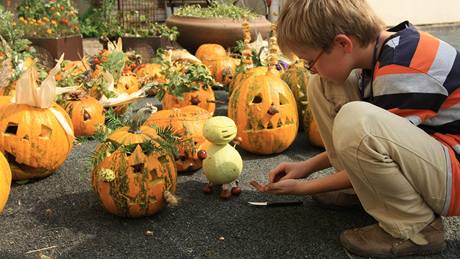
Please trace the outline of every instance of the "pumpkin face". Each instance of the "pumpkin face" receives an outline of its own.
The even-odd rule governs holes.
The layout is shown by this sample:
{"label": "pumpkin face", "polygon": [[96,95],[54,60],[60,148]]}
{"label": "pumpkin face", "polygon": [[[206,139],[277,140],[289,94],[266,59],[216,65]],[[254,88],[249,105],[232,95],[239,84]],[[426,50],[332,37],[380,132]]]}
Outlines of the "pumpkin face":
{"label": "pumpkin face", "polygon": [[154,125],[161,127],[171,126],[177,134],[179,134],[185,141],[178,146],[179,154],[179,159],[175,162],[178,172],[193,171],[200,169],[202,165],[202,161],[198,158],[197,153],[200,150],[205,150],[208,144],[206,140],[203,136],[203,127],[206,121],[211,118],[211,114],[205,110],[197,106],[186,106],[179,109],[175,108],[170,110],[162,110],[152,114],[144,124],[149,126]]}
{"label": "pumpkin face", "polygon": [[229,85],[231,83],[236,72],[236,68],[238,64],[239,61],[233,58],[225,56],[225,57],[218,58],[213,60],[206,60],[202,62],[208,67],[208,68],[211,74],[215,79],[216,81],[221,83],[225,86]]}
{"label": "pumpkin face", "polygon": [[296,136],[298,128],[298,116],[296,103],[293,95],[286,83],[270,71],[266,75],[254,76],[245,80],[241,86],[235,89],[229,99],[228,112],[228,116],[236,122],[238,129],[238,136],[242,138],[240,145],[243,149],[254,153],[263,154],[270,154],[282,152],[290,146],[294,140]]}
{"label": "pumpkin face", "polygon": [[172,94],[166,93],[162,100],[163,109],[168,109],[179,108],[190,105],[194,105],[204,109],[208,111],[212,116],[216,107],[216,103],[215,99],[214,92],[211,87],[207,87],[207,90],[200,86],[200,89],[196,91],[184,93],[183,99],[182,100]]}
{"label": "pumpkin face", "polygon": [[5,205],[7,201],[10,191],[12,176],[10,168],[8,162],[5,158],[1,152],[0,153],[0,213],[2,212]]}
{"label": "pumpkin face", "polygon": [[92,97],[86,96],[78,100],[69,101],[65,106],[65,109],[70,116],[74,127],[75,136],[88,136],[92,135],[97,132],[97,127],[104,124],[105,120],[104,112],[104,108],[101,103]]}
{"label": "pumpkin face", "polygon": [[139,82],[135,76],[130,76],[132,75],[128,76],[121,76],[118,81],[116,87],[117,92],[126,93],[130,94],[139,90]]}
{"label": "pumpkin face", "polygon": [[195,55],[198,59],[202,61],[202,62],[206,60],[213,60],[220,57],[224,57],[228,55],[227,54],[223,46],[222,46],[218,44],[203,44],[196,50]]}
{"label": "pumpkin face", "polygon": [[147,127],[141,127],[139,132],[133,133],[128,131],[128,127],[119,129],[109,136],[107,142],[99,145],[97,149],[97,154],[106,154],[95,167],[92,172],[92,185],[104,208],[109,212],[116,215],[124,217],[139,217],[153,215],[163,208],[165,203],[165,192],[168,191],[172,193],[176,191],[176,182],[177,174],[172,155],[160,147],[156,141],[159,138],[153,128]]}
{"label": "pumpkin face", "polygon": [[[66,112],[59,106],[55,104],[48,109],[43,109],[30,106],[29,105],[8,103],[2,106],[0,110],[0,150],[3,152],[10,163],[13,174],[13,179],[18,180],[44,177],[49,175],[57,169],[66,159],[71,150],[74,139],[64,128],[65,126],[72,132],[72,124],[70,119]],[[58,116],[62,118],[63,122],[58,121]]]}

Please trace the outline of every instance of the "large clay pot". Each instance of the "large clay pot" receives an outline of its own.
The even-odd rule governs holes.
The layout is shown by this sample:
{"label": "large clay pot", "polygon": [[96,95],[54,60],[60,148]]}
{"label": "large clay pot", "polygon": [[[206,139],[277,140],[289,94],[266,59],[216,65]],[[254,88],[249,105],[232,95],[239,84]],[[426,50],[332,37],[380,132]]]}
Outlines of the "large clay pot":
{"label": "large clay pot", "polygon": [[[180,34],[177,40],[178,43],[192,53],[194,53],[199,46],[205,43],[216,43],[221,45],[225,48],[234,47],[237,41],[242,39],[242,24],[243,20],[237,20],[217,18],[210,18],[192,17],[172,15],[166,21],[166,23],[169,27],[176,26]],[[251,37],[255,39],[259,31],[264,38],[268,38],[271,28],[271,24],[264,16],[260,16],[250,21]]]}

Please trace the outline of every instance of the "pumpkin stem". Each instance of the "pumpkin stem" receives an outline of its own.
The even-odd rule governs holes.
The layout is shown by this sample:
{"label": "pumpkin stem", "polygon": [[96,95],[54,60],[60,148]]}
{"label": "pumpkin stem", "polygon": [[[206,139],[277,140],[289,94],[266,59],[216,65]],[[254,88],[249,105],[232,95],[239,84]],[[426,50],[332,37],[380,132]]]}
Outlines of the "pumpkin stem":
{"label": "pumpkin stem", "polygon": [[251,37],[250,29],[248,20],[244,20],[242,24],[243,36],[243,44],[244,48],[242,52],[243,59],[242,60],[245,69],[250,68],[253,66],[252,55],[252,50],[250,45]]}
{"label": "pumpkin stem", "polygon": [[151,115],[152,114],[157,111],[156,107],[150,104],[145,105],[147,106],[141,108],[134,112],[131,118],[129,125],[129,132],[132,133],[138,133],[140,128],[144,123]]}
{"label": "pumpkin stem", "polygon": [[268,69],[269,71],[273,71],[276,70],[276,66],[278,62],[278,56],[279,48],[277,43],[276,32],[276,24],[272,24],[272,34],[269,40],[269,52]]}

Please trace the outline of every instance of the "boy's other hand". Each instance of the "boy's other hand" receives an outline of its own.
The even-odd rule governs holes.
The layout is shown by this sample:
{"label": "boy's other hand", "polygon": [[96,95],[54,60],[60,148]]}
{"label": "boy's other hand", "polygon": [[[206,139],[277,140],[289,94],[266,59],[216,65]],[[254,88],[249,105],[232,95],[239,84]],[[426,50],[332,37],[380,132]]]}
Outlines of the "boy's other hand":
{"label": "boy's other hand", "polygon": [[269,172],[269,183],[276,183],[282,180],[304,178],[307,173],[303,167],[302,162],[283,162]]}

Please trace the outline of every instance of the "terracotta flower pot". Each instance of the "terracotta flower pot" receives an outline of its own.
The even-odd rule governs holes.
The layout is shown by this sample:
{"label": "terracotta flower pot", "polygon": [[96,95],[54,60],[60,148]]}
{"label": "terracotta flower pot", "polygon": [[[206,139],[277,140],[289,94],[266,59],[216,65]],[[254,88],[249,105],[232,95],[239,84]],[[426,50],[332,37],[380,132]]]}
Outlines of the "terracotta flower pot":
{"label": "terracotta flower pot", "polygon": [[65,60],[81,60],[84,54],[83,52],[82,35],[76,35],[74,36],[70,36],[59,38],[28,38],[32,43],[32,45],[36,48],[40,55],[41,59],[47,61],[49,66],[54,66],[55,60],[59,59],[62,53],[65,53]]}
{"label": "terracotta flower pot", "polygon": [[[176,26],[180,34],[177,40],[178,43],[192,53],[195,53],[196,49],[202,44],[207,43],[216,43],[221,45],[226,48],[234,47],[237,41],[242,39],[242,24],[243,20],[237,20],[217,18],[210,18],[192,17],[172,15],[166,20],[166,24],[171,27]],[[264,38],[268,38],[271,28],[271,24],[264,16],[260,16],[250,21],[251,35],[252,39],[256,39],[257,32],[260,32]]]}

